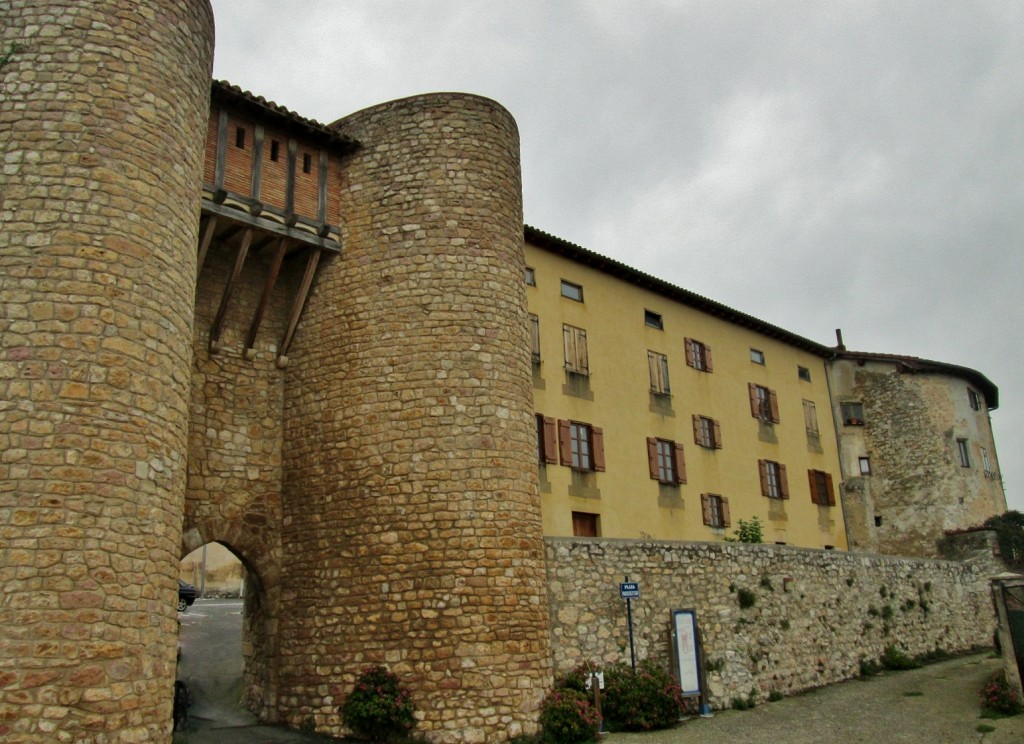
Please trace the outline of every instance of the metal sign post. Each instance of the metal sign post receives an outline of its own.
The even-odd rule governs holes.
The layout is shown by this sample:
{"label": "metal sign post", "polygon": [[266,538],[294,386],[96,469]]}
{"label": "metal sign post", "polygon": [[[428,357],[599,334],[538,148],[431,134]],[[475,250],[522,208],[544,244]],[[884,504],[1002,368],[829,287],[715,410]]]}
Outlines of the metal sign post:
{"label": "metal sign post", "polygon": [[638,582],[631,582],[626,574],[624,583],[620,583],[619,587],[620,591],[620,597],[626,600],[631,663],[634,673],[636,668],[633,625],[631,606],[631,600],[634,598],[639,598],[640,594]]}

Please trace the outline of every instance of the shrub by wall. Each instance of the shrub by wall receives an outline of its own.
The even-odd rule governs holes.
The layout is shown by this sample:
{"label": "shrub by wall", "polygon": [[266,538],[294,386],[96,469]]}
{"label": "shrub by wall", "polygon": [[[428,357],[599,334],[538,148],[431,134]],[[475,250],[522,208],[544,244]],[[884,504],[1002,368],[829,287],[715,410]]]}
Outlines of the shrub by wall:
{"label": "shrub by wall", "polygon": [[968,558],[958,561],[917,559],[767,545],[548,538],[545,543],[555,671],[564,673],[586,658],[605,664],[630,661],[625,601],[619,598],[618,585],[627,574],[640,584],[641,597],[632,601],[636,655],[669,664],[669,625],[672,609],[695,609],[709,671],[708,682],[711,706],[724,709],[733,698],[752,697],[756,702],[858,676],[864,660],[878,661],[890,646],[911,657],[958,652],[991,644],[995,627],[989,578],[1004,569],[993,554],[993,537],[979,542],[975,534]]}

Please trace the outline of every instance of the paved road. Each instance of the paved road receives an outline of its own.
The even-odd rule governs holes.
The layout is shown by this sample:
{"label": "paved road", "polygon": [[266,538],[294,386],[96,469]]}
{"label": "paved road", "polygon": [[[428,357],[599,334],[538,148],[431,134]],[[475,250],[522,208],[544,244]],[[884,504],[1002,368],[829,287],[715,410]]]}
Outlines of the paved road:
{"label": "paved road", "polygon": [[[1022,744],[1024,740],[1024,716],[995,720],[979,719],[978,693],[984,681],[1002,662],[985,655],[962,658],[907,672],[883,674],[865,681],[847,682],[760,706],[752,711],[719,711],[710,719],[692,719],[671,730],[641,734],[608,734],[604,744],[703,744],[720,740],[732,744],[817,744],[836,739],[845,744]],[[342,741],[259,725],[254,716],[241,708],[241,600],[198,600],[187,613],[181,613],[181,653],[178,678],[187,681],[192,700],[187,726],[173,738],[176,744],[259,744],[305,742],[309,744]],[[992,732],[978,730],[979,726],[993,728]]]}

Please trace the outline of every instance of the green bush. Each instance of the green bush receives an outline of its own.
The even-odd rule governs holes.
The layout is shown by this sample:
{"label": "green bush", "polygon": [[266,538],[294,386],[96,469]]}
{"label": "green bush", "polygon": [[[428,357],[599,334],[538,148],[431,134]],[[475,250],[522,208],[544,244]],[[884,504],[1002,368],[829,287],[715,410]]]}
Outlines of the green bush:
{"label": "green bush", "polygon": [[898,671],[919,668],[920,664],[914,659],[898,648],[894,645],[889,645],[885,649],[880,659],[881,666],[888,670]]}
{"label": "green bush", "polygon": [[385,667],[378,665],[366,669],[359,675],[352,691],[340,708],[340,713],[345,724],[358,734],[375,740],[392,741],[406,738],[416,724],[414,714],[415,708],[408,691],[401,687],[397,676]]}
{"label": "green bush", "polygon": [[607,726],[610,730],[643,731],[670,727],[678,721],[684,709],[684,700],[681,689],[669,672],[651,660],[643,660],[635,672],[627,665],[619,664],[605,668],[605,685],[602,708]]}
{"label": "green bush", "polygon": [[737,595],[740,608],[743,609],[747,609],[753,607],[756,602],[756,594],[752,591],[745,588],[740,588]]}
{"label": "green bush", "polygon": [[986,682],[981,691],[981,703],[984,710],[1003,715],[1017,715],[1024,710],[1021,701],[1014,690],[1007,684],[1004,670],[998,670]]}
{"label": "green bush", "polygon": [[597,741],[601,718],[584,693],[572,688],[559,688],[551,692],[543,702],[540,717],[540,722],[545,740],[557,744],[584,744]]}
{"label": "green bush", "polygon": [[755,516],[749,521],[741,519],[738,522],[738,528],[735,532],[735,536],[728,536],[724,539],[728,542],[738,542],[754,544],[760,544],[763,540],[763,528],[757,516]]}
{"label": "green bush", "polygon": [[589,690],[587,686],[590,680],[592,670],[597,671],[598,667],[590,662],[584,662],[571,670],[557,677],[555,683],[555,689],[568,689],[575,690],[581,693],[587,694]]}

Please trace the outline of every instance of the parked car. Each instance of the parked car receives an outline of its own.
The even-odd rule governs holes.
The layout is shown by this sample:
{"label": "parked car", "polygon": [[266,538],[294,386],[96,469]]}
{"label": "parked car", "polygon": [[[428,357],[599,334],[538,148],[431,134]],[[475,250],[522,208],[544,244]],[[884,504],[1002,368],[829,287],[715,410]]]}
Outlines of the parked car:
{"label": "parked car", "polygon": [[197,592],[194,586],[179,579],[179,584],[177,608],[178,612],[185,612],[189,606],[193,604],[197,596]]}

